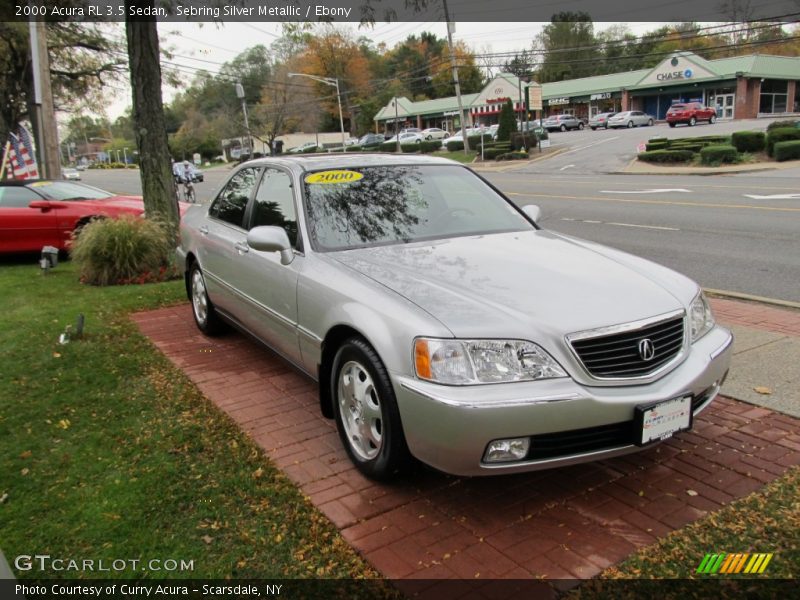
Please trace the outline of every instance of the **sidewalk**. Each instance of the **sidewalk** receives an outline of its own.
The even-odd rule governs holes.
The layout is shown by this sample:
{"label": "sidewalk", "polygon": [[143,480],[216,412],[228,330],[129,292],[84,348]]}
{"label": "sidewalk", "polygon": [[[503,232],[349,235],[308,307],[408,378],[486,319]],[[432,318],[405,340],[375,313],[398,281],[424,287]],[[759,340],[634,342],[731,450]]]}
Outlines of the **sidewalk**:
{"label": "sidewalk", "polygon": [[[797,377],[800,360],[800,312],[714,297],[712,303],[719,321],[734,328],[738,335],[732,372],[721,396],[696,418],[693,429],[641,453],[604,461],[520,475],[470,479],[447,476],[424,468],[400,481],[379,484],[362,477],[348,461],[333,423],[319,414],[316,384],[240,334],[232,333],[212,340],[201,335],[194,325],[189,304],[133,315],[141,331],[216,404],[246,431],[272,461],[288,475],[367,560],[388,578],[421,580],[419,586],[433,592],[441,579],[556,579],[556,585],[574,585],[576,579],[590,578],[638,549],[758,489],[800,462],[800,420],[788,415],[798,413]],[[770,393],[755,391],[768,386]]]}

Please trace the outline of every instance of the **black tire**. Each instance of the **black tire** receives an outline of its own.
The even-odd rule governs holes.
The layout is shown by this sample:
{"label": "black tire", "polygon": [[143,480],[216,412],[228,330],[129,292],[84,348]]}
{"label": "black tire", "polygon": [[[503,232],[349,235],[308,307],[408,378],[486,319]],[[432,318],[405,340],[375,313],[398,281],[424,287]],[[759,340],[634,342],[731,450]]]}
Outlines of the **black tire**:
{"label": "black tire", "polygon": [[717,116],[713,115],[709,118],[709,124],[714,124],[716,121],[716,117]]}
{"label": "black tire", "polygon": [[426,138],[427,142],[428,141],[432,140],[432,135],[428,135]]}
{"label": "black tire", "polygon": [[647,125],[652,127],[654,124],[654,123],[653,119],[649,119],[648,123]]}
{"label": "black tire", "polygon": [[202,271],[198,264],[194,262],[189,272],[189,294],[192,307],[193,316],[198,329],[206,335],[211,336],[217,335],[226,329],[226,325],[219,316],[215,309],[213,304],[208,296]]}
{"label": "black tire", "polygon": [[578,129],[581,130],[585,129],[584,128],[584,124],[583,123],[579,123]]}
{"label": "black tire", "polygon": [[192,203],[196,203],[196,195],[195,191],[193,187],[186,189],[186,201]]}
{"label": "black tire", "polygon": [[591,127],[592,131],[596,131],[597,129],[597,127],[593,126]]}
{"label": "black tire", "polygon": [[[334,414],[340,438],[350,459],[362,474],[374,480],[385,480],[405,471],[411,463],[411,457],[406,443],[395,395],[386,369],[376,352],[365,340],[359,337],[354,337],[345,341],[338,350],[333,360],[330,383]],[[359,380],[364,387],[359,391],[355,385],[348,397],[348,382]],[[365,416],[373,422],[365,424]],[[361,435],[363,427],[367,430],[366,435]]]}
{"label": "black tire", "polygon": [[559,131],[565,132],[567,128],[566,129],[566,125],[562,124],[559,129],[561,130]]}
{"label": "black tire", "polygon": [[693,116],[692,116],[689,121],[689,126],[691,127],[695,126],[696,122],[696,118]]}
{"label": "black tire", "polygon": [[676,123],[674,122],[670,122],[668,123],[670,128],[674,128],[676,125]]}
{"label": "black tire", "polygon": [[631,121],[630,120],[627,124],[627,128],[632,128],[633,126],[633,122]]}

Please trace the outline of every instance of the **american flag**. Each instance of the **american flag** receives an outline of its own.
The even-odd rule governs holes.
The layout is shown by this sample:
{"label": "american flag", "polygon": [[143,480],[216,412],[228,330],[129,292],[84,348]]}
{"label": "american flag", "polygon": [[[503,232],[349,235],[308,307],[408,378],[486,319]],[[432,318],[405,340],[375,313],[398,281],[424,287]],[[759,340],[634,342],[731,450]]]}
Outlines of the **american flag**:
{"label": "american flag", "polygon": [[6,159],[3,164],[8,163],[11,176],[15,179],[35,179],[39,177],[38,167],[36,161],[31,137],[29,132],[24,126],[20,126],[19,131],[19,135],[10,134],[7,146],[7,154]]}

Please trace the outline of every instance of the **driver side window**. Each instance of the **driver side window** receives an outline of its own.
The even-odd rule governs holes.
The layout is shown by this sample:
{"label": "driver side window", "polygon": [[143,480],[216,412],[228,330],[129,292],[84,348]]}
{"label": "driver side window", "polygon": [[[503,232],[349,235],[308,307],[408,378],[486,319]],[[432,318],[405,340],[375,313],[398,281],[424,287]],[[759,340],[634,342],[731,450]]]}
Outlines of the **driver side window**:
{"label": "driver side window", "polygon": [[259,171],[253,168],[245,168],[235,174],[221,192],[209,209],[210,216],[239,227],[243,227],[245,211],[249,199],[252,195],[257,179]]}
{"label": "driver side window", "polygon": [[270,168],[266,168],[254,200],[250,228],[261,226],[276,226],[284,228],[293,247],[297,245],[297,219],[294,202],[294,195],[290,176],[281,170]]}

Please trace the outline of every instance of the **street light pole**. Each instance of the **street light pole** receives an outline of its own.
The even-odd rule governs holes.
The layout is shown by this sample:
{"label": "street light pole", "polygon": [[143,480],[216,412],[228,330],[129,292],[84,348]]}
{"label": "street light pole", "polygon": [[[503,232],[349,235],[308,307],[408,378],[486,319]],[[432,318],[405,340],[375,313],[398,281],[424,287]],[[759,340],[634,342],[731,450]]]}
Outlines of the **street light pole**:
{"label": "street light pole", "polygon": [[398,112],[397,99],[396,95],[394,99],[395,117],[394,127],[396,142],[396,152],[399,153],[401,152],[401,146],[398,128]]}
{"label": "street light pole", "polygon": [[124,162],[127,166],[127,147],[124,147],[123,150]]}
{"label": "street light pole", "polygon": [[288,77],[305,77],[321,83],[335,87],[337,96],[337,100],[339,115],[341,135],[342,145],[342,151],[344,151],[345,145],[345,132],[343,122],[343,116],[341,102],[341,98],[338,78],[330,78],[301,73],[287,73]]}
{"label": "street light pole", "polygon": [[470,149],[466,128],[460,85],[453,47],[452,33],[455,29],[455,23],[451,22],[446,0],[443,0],[443,5],[447,27],[448,43],[451,67],[459,112],[459,119],[460,121],[465,155],[468,154]]}

